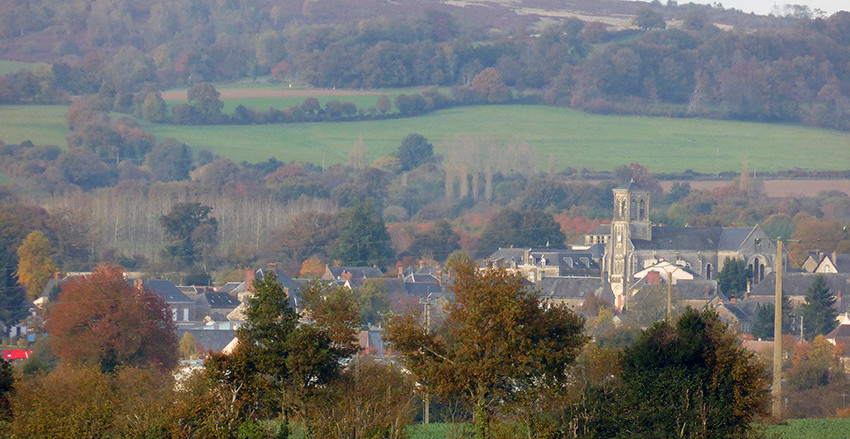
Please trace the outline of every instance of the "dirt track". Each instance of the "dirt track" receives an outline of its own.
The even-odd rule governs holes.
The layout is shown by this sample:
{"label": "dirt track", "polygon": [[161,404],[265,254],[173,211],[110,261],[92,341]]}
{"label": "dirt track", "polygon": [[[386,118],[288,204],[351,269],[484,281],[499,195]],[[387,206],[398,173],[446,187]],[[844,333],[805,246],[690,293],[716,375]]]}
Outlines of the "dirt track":
{"label": "dirt track", "polygon": [[[319,89],[295,89],[273,88],[263,88],[261,89],[219,89],[220,97],[226,99],[263,98],[294,97],[321,97],[338,96],[342,97],[347,96],[366,96],[373,95],[377,96],[379,93],[374,92],[351,90]],[[170,101],[187,100],[187,91],[167,91],[161,93],[164,100]]]}

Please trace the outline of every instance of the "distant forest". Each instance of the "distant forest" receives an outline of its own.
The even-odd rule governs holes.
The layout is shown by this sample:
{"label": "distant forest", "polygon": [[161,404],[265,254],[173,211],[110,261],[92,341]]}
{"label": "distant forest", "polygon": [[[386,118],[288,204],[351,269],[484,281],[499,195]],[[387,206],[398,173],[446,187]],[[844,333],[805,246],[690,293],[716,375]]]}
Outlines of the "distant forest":
{"label": "distant forest", "polygon": [[488,102],[509,101],[523,95],[524,100],[572,107],[590,112],[688,116],[799,123],[845,130],[850,127],[850,13],[840,12],[824,19],[803,8],[789,8],[783,17],[761,17],[730,10],[695,5],[622,3],[618,12],[632,18],[631,27],[612,27],[599,21],[543,20],[530,14],[521,15],[495,5],[459,8],[437,3],[395,2],[391,5],[317,1],[298,2],[185,0],[169,1],[102,0],[52,1],[13,2],[0,17],[0,49],[15,59],[47,62],[49,66],[0,77],[0,103],[65,102],[70,96],[100,93],[113,97],[116,111],[140,106],[148,94],[165,88],[270,75],[281,82],[299,82],[318,87],[361,88],[393,88],[413,86],[452,86],[456,103],[480,102],[483,97],[467,90],[477,76],[491,67],[497,74],[489,79],[510,92],[483,96]]}

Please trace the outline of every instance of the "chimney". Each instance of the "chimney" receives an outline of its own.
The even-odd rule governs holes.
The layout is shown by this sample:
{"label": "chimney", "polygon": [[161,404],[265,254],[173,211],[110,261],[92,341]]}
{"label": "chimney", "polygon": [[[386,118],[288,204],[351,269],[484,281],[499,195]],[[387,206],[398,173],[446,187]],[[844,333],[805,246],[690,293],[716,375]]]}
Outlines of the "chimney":
{"label": "chimney", "polygon": [[730,301],[733,304],[737,303],[736,302],[736,298],[731,298]]}
{"label": "chimney", "polygon": [[646,277],[646,281],[647,285],[661,285],[661,281],[662,281],[660,274],[656,271],[648,271]]}
{"label": "chimney", "polygon": [[267,270],[277,273],[278,264],[276,263],[267,263]]}
{"label": "chimney", "polygon": [[135,289],[140,291],[144,288],[144,284],[142,279],[134,279],[133,284],[133,285]]}
{"label": "chimney", "polygon": [[253,282],[255,279],[255,271],[249,267],[244,270],[244,275],[245,291],[253,291]]}
{"label": "chimney", "polygon": [[746,283],[746,289],[744,294],[744,298],[746,301],[749,297],[750,292],[751,294],[751,280],[747,280]]}

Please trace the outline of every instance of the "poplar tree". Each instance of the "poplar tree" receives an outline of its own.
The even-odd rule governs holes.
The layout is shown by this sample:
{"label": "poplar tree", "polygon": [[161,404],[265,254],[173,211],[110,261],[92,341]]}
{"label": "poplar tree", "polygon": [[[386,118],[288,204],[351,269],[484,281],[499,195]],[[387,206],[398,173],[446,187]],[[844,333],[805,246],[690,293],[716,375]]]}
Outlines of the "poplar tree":
{"label": "poplar tree", "polygon": [[19,283],[23,285],[26,289],[27,299],[32,300],[38,298],[50,279],[56,273],[57,268],[51,256],[51,248],[48,240],[45,236],[43,232],[37,230],[32,232],[26,237],[21,245],[17,250],[19,259],[18,268],[16,274]]}

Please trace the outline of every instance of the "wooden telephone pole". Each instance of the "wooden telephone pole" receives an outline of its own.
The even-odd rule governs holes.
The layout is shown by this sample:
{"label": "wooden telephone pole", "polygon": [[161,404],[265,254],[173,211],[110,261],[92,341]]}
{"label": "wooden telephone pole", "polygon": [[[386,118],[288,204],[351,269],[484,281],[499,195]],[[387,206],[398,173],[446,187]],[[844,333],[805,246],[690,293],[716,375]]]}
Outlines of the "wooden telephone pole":
{"label": "wooden telephone pole", "polygon": [[[437,299],[433,298],[430,295],[426,298],[420,298],[419,303],[424,305],[424,322],[426,326],[426,330],[429,334],[431,330],[431,316],[430,309],[431,305],[437,303]],[[424,408],[423,421],[426,426],[430,423],[430,395],[427,387],[423,398]]]}
{"label": "wooden telephone pole", "polygon": [[782,260],[782,242],[781,238],[777,238],[776,273],[775,296],[774,352],[773,361],[773,376],[772,395],[773,399],[772,414],[774,418],[781,419],[782,411],[782,397],[781,384],[782,374],[781,370],[782,362],[782,344],[781,339],[782,335],[781,331],[782,315],[782,271],[783,267]]}

